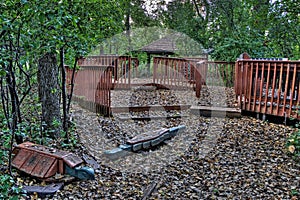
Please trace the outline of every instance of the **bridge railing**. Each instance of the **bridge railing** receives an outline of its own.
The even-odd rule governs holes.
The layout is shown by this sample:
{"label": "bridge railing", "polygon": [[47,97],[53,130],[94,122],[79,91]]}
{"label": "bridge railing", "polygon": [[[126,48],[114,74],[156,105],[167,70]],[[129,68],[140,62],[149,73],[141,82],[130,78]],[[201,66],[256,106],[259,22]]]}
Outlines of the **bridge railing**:
{"label": "bridge railing", "polygon": [[137,58],[134,58],[130,56],[124,56],[114,55],[102,54],[104,55],[94,56],[90,56],[83,58],[79,59],[78,64],[80,66],[112,66],[113,68],[112,74],[114,81],[114,88],[130,88],[131,82],[131,78],[137,77],[138,75],[138,70],[139,62]]}
{"label": "bridge railing", "polygon": [[188,87],[192,86],[196,91],[196,96],[199,97],[200,95],[201,86],[206,84],[210,85],[219,86],[234,87],[234,77],[235,69],[234,71],[235,64],[234,62],[212,61],[208,61],[204,59],[190,58],[159,57],[154,57],[153,82],[166,85],[170,87]]}
{"label": "bridge railing", "polygon": [[184,58],[164,57],[153,57],[153,83],[160,84],[165,86],[169,88],[188,88],[192,87],[192,88],[200,90],[201,84],[201,75],[197,69],[197,67],[194,61],[190,61]]}
{"label": "bridge railing", "polygon": [[300,83],[300,61],[264,60],[256,60],[248,59],[246,60],[237,60],[235,67],[235,88],[236,94],[239,99],[240,105],[242,110],[277,116],[300,118],[298,111],[299,112],[300,89],[299,91]]}
{"label": "bridge railing", "polygon": [[207,61],[205,69],[205,72],[203,72],[203,77],[206,83],[206,84],[210,85],[219,86],[230,87],[234,87],[234,80],[235,74],[234,76],[235,70],[235,64],[234,62],[216,61]]}
{"label": "bridge railing", "polygon": [[[89,66],[85,65],[80,67],[80,69],[76,71],[76,74],[74,82],[73,99],[79,103],[82,106],[94,112],[104,114],[102,115],[109,116],[111,113],[111,97],[112,79],[112,75],[113,67],[109,66]],[[67,73],[67,80],[69,86],[71,82],[71,78],[72,70],[68,68]],[[68,90],[70,91],[70,89],[68,86]]]}

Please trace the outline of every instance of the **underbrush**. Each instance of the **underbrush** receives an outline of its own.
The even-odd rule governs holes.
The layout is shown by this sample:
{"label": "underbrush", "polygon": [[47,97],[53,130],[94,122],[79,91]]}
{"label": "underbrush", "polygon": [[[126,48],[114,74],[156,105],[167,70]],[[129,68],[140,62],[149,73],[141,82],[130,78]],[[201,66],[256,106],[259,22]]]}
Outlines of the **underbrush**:
{"label": "underbrush", "polygon": [[[22,115],[22,122],[18,123],[14,133],[17,136],[22,136],[23,141],[27,141],[52,147],[71,151],[75,149],[78,144],[78,140],[75,131],[75,124],[71,123],[69,125],[68,141],[66,141],[66,133],[62,131],[61,132],[60,138],[54,139],[50,137],[51,131],[46,132],[44,128],[45,124],[41,123],[41,105],[38,100],[37,93],[33,90],[29,96],[24,100],[24,102],[20,108]],[[18,178],[21,178],[16,176],[16,171],[13,167],[11,170],[9,164],[10,160],[10,153],[12,149],[16,144],[12,139],[13,133],[9,127],[11,127],[11,119],[6,119],[3,109],[0,104],[0,183],[0,199],[20,199],[24,192],[19,184]]]}
{"label": "underbrush", "polygon": [[300,130],[298,129],[296,129],[298,130],[293,133],[288,137],[286,145],[289,152],[289,153],[298,158],[300,155]]}

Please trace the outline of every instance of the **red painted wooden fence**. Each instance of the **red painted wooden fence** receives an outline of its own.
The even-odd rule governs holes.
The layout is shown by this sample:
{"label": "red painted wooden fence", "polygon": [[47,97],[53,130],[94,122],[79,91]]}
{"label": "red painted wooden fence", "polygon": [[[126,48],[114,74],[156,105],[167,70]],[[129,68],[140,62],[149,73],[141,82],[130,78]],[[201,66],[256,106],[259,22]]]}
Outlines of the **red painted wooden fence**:
{"label": "red painted wooden fence", "polygon": [[[112,75],[113,67],[109,66],[87,66],[83,65],[85,66],[80,66],[80,69],[76,73],[76,77],[74,81],[74,86],[73,97],[75,101],[79,102],[80,105],[94,112],[100,113],[108,117],[111,113],[111,99],[112,79]],[[72,70],[67,70],[67,81],[71,82],[70,80]]]}
{"label": "red painted wooden fence", "polygon": [[[163,85],[166,87],[174,89],[185,88],[194,88],[196,91],[196,95],[200,97],[200,92],[203,81],[200,72],[197,68],[195,60],[188,60],[184,58],[164,57],[153,57],[153,83]],[[198,65],[199,68],[203,67],[202,65]]]}
{"label": "red painted wooden fence", "polygon": [[235,64],[234,62],[216,61],[206,61],[208,62],[204,64],[208,65],[204,68],[203,67],[204,72],[199,72],[204,75],[203,76],[204,79],[207,84],[221,86],[230,87],[234,87],[235,68]]}
{"label": "red painted wooden fence", "polygon": [[113,84],[113,88],[120,88],[118,89],[130,88],[131,82],[131,78],[139,76],[138,75],[138,70],[139,62],[137,58],[133,58],[129,56],[107,55],[100,55],[98,56],[89,56],[85,58],[83,58],[78,61],[78,65],[81,66],[112,66],[113,68],[113,72],[112,73],[114,81]]}
{"label": "red painted wooden fence", "polygon": [[255,60],[249,59],[247,60],[240,60],[236,62],[235,69],[235,90],[241,106],[242,110],[277,116],[300,118],[298,111],[299,111],[300,79],[300,61],[282,61],[260,60]]}
{"label": "red painted wooden fence", "polygon": [[208,61],[203,59],[191,58],[184,58],[162,57],[154,57],[153,78],[154,83],[162,84],[168,87],[178,88],[183,87],[193,87],[196,91],[196,96],[200,97],[201,86],[207,84],[217,86],[234,87],[234,75],[235,71],[234,68],[235,64],[234,62]]}
{"label": "red painted wooden fence", "polygon": [[[78,61],[78,65],[82,68],[76,73],[74,95],[75,100],[80,102],[82,105],[91,110],[99,112],[105,115],[109,115],[111,111],[110,106],[110,89],[130,89],[132,85],[132,77],[138,77],[138,59],[127,56],[105,55],[100,56],[92,56]],[[220,62],[211,62],[201,58],[185,58],[163,57],[153,57],[153,79],[148,81],[146,84],[154,84],[163,86],[164,88],[177,89],[193,88],[196,92],[196,96],[200,97],[201,86],[207,83],[213,85],[228,86],[232,86],[233,82],[234,67],[234,63]],[[68,71],[67,78],[70,82],[71,71]],[[112,65],[112,67],[103,66],[103,64]]]}

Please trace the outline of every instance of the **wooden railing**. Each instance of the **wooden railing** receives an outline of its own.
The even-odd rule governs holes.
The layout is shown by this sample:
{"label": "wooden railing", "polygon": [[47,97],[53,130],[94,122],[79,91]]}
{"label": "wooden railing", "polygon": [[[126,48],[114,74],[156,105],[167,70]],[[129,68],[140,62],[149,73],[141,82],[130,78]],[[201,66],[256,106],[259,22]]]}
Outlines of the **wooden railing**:
{"label": "wooden railing", "polygon": [[241,106],[242,110],[277,116],[300,118],[298,112],[299,108],[300,84],[300,61],[282,61],[260,60],[250,60],[240,60],[236,62],[235,77],[235,90]]}
{"label": "wooden railing", "polygon": [[234,80],[235,74],[234,76],[235,70],[235,64],[234,62],[214,61],[209,61],[205,64],[208,65],[204,68],[206,72],[202,72],[204,78],[207,84],[212,85],[230,87],[234,87]]}
{"label": "wooden railing", "polygon": [[[94,112],[104,114],[102,115],[109,116],[111,113],[111,100],[112,78],[112,73],[113,67],[109,66],[88,66],[80,66],[80,70],[76,71],[76,76],[74,81],[74,85],[73,98],[76,101],[82,106]],[[67,72],[67,80],[70,86],[72,70],[68,69]],[[70,90],[69,86],[67,90]]]}
{"label": "wooden railing", "polygon": [[192,86],[196,91],[196,96],[199,97],[200,95],[201,86],[207,84],[217,86],[234,87],[234,77],[235,69],[234,71],[235,62],[223,62],[219,61],[215,62],[202,59],[190,58],[183,58],[161,57],[154,57],[154,63],[153,82],[165,85],[169,87],[188,87]]}
{"label": "wooden railing", "polygon": [[183,58],[165,57],[153,57],[153,83],[163,85],[169,88],[177,88],[175,89],[184,88],[193,88],[196,90],[196,94],[200,97],[200,94],[202,79],[201,75],[197,69],[194,61],[190,61]]}
{"label": "wooden railing", "polygon": [[98,56],[89,56],[85,58],[83,58],[78,61],[78,65],[81,66],[111,66],[113,67],[112,74],[114,81],[113,88],[120,88],[118,89],[130,88],[131,84],[131,78],[139,76],[138,75],[138,70],[139,62],[137,58],[133,58],[129,56],[107,55],[100,55]]}
{"label": "wooden railing", "polygon": [[119,57],[118,55],[102,55],[98,56],[90,56],[83,58],[82,58],[78,60],[78,65],[81,66],[112,66],[116,65],[114,64]]}

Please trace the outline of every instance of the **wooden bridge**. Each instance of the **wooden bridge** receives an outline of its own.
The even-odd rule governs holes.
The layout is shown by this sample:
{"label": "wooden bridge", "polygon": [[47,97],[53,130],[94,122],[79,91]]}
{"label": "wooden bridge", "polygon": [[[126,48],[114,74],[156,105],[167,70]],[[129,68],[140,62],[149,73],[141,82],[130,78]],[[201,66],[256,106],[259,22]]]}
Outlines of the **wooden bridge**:
{"label": "wooden bridge", "polygon": [[237,60],[235,67],[235,90],[242,110],[247,111],[269,115],[284,117],[289,117],[300,118],[299,113],[299,97],[300,93],[299,89],[300,85],[300,61],[269,60],[247,59],[242,60]]}
{"label": "wooden bridge", "polygon": [[[239,104],[239,106],[243,111],[247,111],[275,116],[300,118],[298,113],[299,95],[300,61],[295,61],[242,59],[235,62],[216,62],[208,61],[202,58],[185,58],[163,57],[153,57],[152,78],[146,78],[139,76],[139,63],[138,59],[127,56],[107,55],[96,56],[88,57],[79,61],[80,70],[76,72],[74,96],[76,101],[78,101],[87,108],[107,116],[111,114],[111,90],[124,89],[129,89],[134,86],[141,85],[154,85],[157,87],[178,90],[189,88],[194,90],[197,97],[199,97],[202,86],[206,84],[210,84],[230,87],[234,87]],[[71,71],[69,68],[68,75],[68,81],[71,85]]]}

